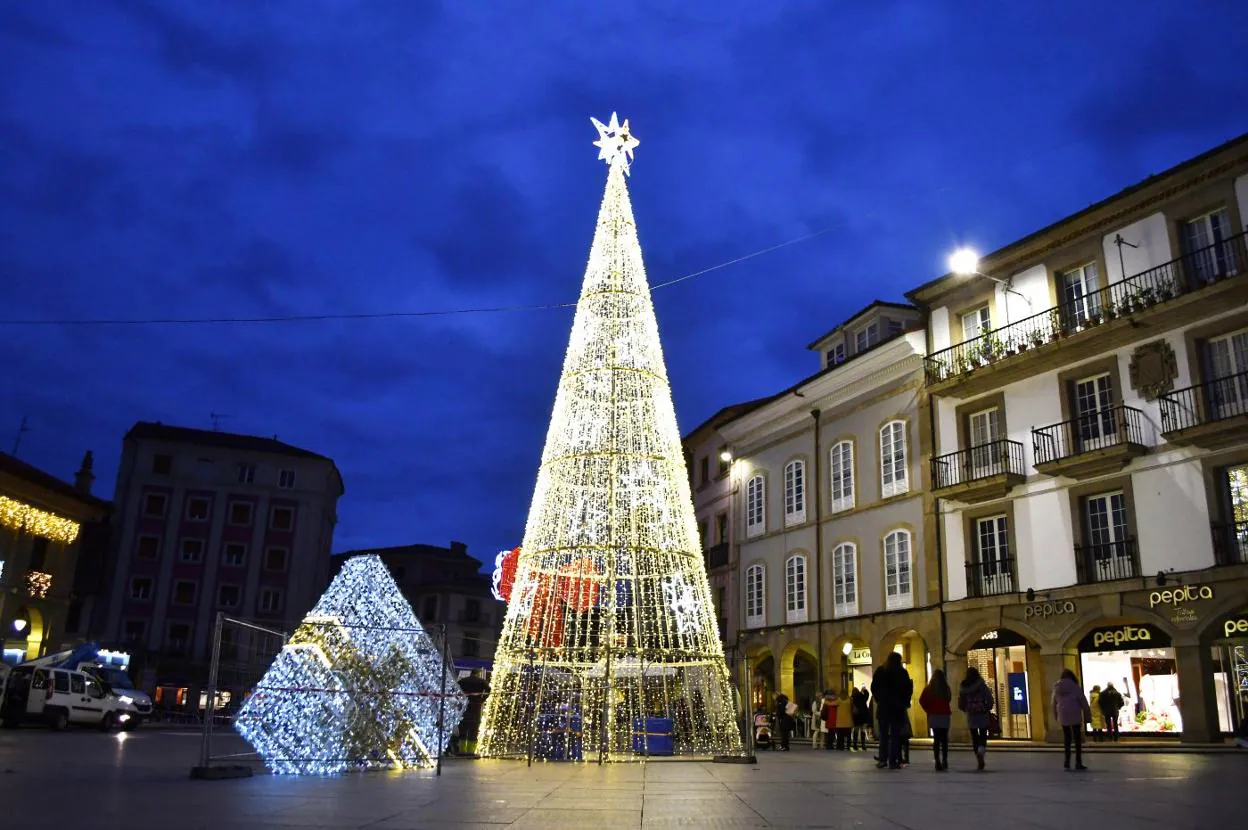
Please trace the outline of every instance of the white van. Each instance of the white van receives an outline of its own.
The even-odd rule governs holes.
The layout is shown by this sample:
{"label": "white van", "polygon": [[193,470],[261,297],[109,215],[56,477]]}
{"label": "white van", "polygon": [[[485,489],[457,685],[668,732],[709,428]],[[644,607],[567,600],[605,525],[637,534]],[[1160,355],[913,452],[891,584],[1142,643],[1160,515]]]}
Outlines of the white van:
{"label": "white van", "polygon": [[109,694],[101,683],[86,673],[65,669],[17,666],[9,672],[0,704],[0,725],[13,728],[24,722],[43,722],[58,730],[70,725],[94,726],[104,730],[123,727],[138,715],[134,705],[113,694]]}

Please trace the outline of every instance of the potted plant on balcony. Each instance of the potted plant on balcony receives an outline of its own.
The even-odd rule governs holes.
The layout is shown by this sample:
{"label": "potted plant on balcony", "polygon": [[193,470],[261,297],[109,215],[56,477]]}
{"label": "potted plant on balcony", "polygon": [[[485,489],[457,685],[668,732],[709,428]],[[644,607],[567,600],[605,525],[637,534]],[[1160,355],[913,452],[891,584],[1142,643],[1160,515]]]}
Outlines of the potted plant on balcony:
{"label": "potted plant on balcony", "polygon": [[1038,348],[1044,344],[1046,339],[1044,333],[1038,328],[1031,330],[1029,338],[1032,347]]}
{"label": "potted plant on balcony", "polygon": [[1139,305],[1141,310],[1156,303],[1156,298],[1154,288],[1150,287],[1144,287],[1138,294]]}
{"label": "potted plant on balcony", "polygon": [[985,365],[992,362],[1000,357],[1001,353],[1001,342],[994,334],[986,335],[980,345],[980,356]]}

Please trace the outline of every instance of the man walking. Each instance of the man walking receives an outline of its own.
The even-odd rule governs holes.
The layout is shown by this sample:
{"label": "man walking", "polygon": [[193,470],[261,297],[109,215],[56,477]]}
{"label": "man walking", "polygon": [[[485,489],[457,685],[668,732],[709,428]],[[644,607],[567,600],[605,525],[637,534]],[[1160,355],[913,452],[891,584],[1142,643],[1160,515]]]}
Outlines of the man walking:
{"label": "man walking", "polygon": [[913,696],[913,683],[902,663],[900,654],[891,652],[883,666],[873,676],[871,692],[875,703],[880,732],[879,739],[880,752],[878,768],[900,769],[903,731]]}

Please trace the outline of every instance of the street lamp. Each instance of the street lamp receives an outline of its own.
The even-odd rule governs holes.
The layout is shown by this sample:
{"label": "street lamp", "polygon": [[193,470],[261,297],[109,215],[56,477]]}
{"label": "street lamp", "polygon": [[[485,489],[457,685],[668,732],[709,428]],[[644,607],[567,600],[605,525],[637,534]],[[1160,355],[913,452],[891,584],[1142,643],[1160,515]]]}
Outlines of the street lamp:
{"label": "street lamp", "polygon": [[733,460],[732,452],[726,449],[720,452],[719,457],[722,462],[726,464],[730,464]]}
{"label": "street lamp", "polygon": [[[969,247],[960,247],[949,255],[947,262],[949,269],[953,274],[961,276],[979,276],[990,280],[1003,286],[1005,292],[1013,294],[1022,298],[1030,309],[1031,307],[1031,299],[1014,289],[1010,281],[994,277],[979,270],[980,261],[977,253]],[[1008,304],[1006,304],[1006,312],[1008,324]]]}
{"label": "street lamp", "polygon": [[28,624],[27,620],[19,617],[12,621],[12,626],[16,633],[21,634],[26,628]]}
{"label": "street lamp", "polygon": [[853,645],[851,641],[848,641],[843,644],[842,651],[843,655],[848,656],[852,653],[853,649]]}

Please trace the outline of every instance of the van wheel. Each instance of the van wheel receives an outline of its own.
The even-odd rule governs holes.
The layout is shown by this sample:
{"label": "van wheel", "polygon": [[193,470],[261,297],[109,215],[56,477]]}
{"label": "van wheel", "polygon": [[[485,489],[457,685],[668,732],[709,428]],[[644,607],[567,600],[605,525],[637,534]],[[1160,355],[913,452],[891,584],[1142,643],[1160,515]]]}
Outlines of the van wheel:
{"label": "van wheel", "polygon": [[107,712],[104,716],[99,726],[99,729],[104,732],[111,732],[115,727],[116,723],[116,719],[113,712]]}
{"label": "van wheel", "polygon": [[50,717],[50,722],[51,728],[56,731],[64,730],[67,727],[69,722],[67,712],[59,711]]}

